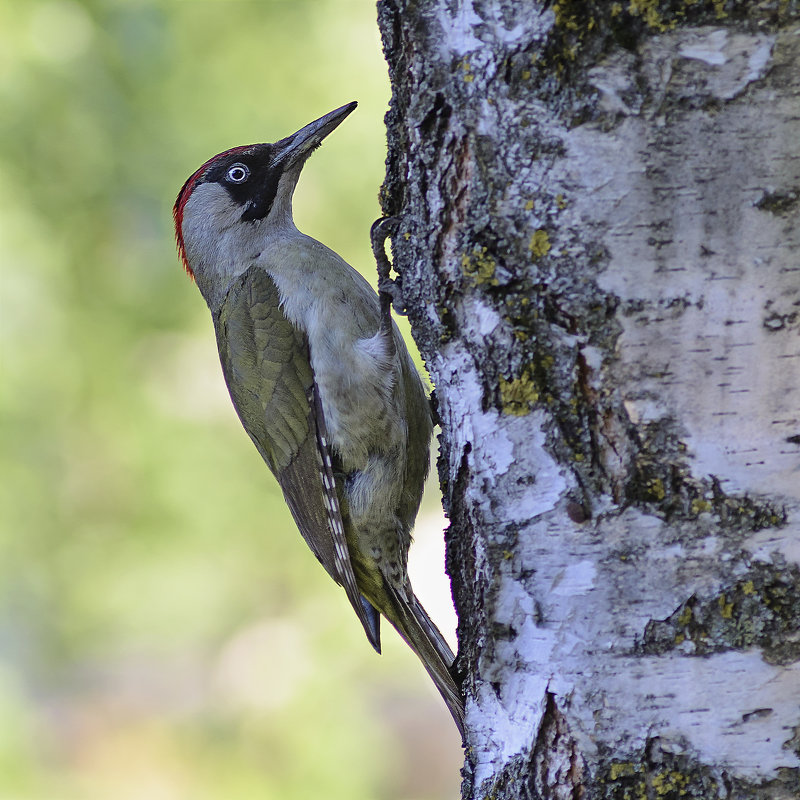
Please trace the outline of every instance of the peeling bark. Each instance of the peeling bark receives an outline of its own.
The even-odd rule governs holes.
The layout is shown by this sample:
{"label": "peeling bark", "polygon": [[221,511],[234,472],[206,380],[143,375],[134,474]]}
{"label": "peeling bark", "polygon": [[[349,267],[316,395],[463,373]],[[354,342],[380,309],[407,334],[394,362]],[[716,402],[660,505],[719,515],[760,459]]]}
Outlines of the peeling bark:
{"label": "peeling bark", "polygon": [[379,21],[392,82],[384,213],[401,218],[393,254],[414,334],[435,385],[442,426],[439,472],[449,520],[448,562],[459,618],[459,665],[468,702],[464,797],[569,799],[608,798],[800,798],[800,114],[800,10],[795,0],[644,1],[379,0]]}

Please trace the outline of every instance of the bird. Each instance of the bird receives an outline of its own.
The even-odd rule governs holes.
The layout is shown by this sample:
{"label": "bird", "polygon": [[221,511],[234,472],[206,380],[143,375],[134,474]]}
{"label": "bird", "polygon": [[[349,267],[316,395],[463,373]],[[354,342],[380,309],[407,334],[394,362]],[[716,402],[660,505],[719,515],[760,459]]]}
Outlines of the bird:
{"label": "bird", "polygon": [[342,586],[373,648],[380,654],[380,617],[385,617],[418,656],[439,691],[464,739],[464,701],[455,677],[454,654],[414,593],[407,573],[407,555],[427,473],[433,424],[430,400],[397,326],[366,279],[331,249],[296,229],[291,211],[294,191],[307,158],[358,105],[351,101],[278,141],[233,147],[210,158],[184,182],[173,208],[177,248],[184,268],[196,284],[211,312],[224,378],[240,422],[279,484],[298,530],[331,578]]}

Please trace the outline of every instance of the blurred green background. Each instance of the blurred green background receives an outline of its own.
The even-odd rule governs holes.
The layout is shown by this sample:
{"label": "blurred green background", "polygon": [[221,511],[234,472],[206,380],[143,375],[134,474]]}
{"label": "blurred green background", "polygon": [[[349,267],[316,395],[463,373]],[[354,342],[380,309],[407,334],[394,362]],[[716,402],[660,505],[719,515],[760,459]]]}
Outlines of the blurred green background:
{"label": "blurred green background", "polygon": [[[184,179],[210,155],[234,145],[280,138],[354,98],[361,105],[306,166],[295,200],[296,222],[374,278],[367,229],[377,214],[385,146],[382,119],[390,93],[371,0],[303,0],[140,2],[117,0],[0,0],[0,654],[0,800],[236,798],[457,798],[460,742],[444,706],[416,660],[388,627],[384,630],[384,657],[373,654],[345,598],[308,552],[283,505],[280,492],[235,418],[221,377],[208,311],[176,260],[170,208]],[[417,592],[445,630],[454,626],[442,564],[440,511],[435,489],[426,496],[412,568]]]}

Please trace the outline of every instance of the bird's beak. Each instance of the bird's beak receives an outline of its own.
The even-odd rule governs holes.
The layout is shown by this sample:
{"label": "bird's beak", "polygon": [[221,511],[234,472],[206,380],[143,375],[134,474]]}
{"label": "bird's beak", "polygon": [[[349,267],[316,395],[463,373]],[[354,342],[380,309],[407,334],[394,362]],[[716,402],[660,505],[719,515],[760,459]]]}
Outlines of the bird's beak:
{"label": "bird's beak", "polygon": [[292,135],[274,143],[277,151],[275,160],[284,162],[287,168],[299,162],[304,161],[322,141],[328,135],[356,108],[358,102],[354,101],[331,112],[310,123]]}

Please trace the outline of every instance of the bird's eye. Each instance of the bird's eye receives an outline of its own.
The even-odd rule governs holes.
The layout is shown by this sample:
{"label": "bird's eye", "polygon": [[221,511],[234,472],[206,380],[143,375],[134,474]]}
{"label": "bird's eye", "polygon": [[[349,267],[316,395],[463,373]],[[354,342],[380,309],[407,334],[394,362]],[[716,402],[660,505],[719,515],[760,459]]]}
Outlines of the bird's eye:
{"label": "bird's eye", "polygon": [[236,163],[229,168],[226,174],[226,179],[232,183],[240,184],[247,180],[250,174],[249,168],[244,164],[240,163]]}

